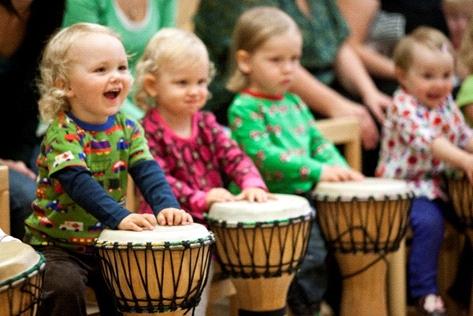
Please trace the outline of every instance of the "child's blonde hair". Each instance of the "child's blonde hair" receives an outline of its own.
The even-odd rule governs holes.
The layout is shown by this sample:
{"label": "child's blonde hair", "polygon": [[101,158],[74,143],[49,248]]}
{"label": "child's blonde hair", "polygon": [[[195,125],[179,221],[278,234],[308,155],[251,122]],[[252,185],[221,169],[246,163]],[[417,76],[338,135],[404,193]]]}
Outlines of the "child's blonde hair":
{"label": "child's blonde hair", "polygon": [[154,98],[149,95],[144,86],[144,81],[147,74],[151,74],[154,76],[158,76],[163,67],[188,68],[205,60],[209,63],[209,83],[214,74],[213,64],[210,63],[207,49],[204,43],[193,33],[185,30],[174,28],[163,28],[155,34],[149,42],[143,54],[139,60],[136,67],[136,86],[135,100],[138,105],[145,110],[148,110],[151,106],[155,105]]}
{"label": "child's blonde hair", "polygon": [[285,34],[292,31],[300,33],[298,26],[291,17],[279,9],[274,7],[255,7],[243,13],[239,18],[235,26],[232,37],[231,56],[230,77],[226,86],[230,91],[237,92],[248,86],[248,77],[239,68],[236,61],[236,55],[239,50],[243,50],[249,53],[253,53],[270,38],[274,36]]}
{"label": "child's blonde hair", "polygon": [[473,74],[473,19],[471,19],[467,28],[464,33],[460,48],[458,52],[458,57],[460,64],[466,68],[468,74]]}
{"label": "child's blonde hair", "polygon": [[107,34],[120,40],[119,35],[109,28],[101,25],[89,23],[78,23],[63,29],[52,36],[44,50],[40,66],[40,77],[37,84],[40,92],[39,109],[42,119],[47,122],[56,116],[58,112],[70,110],[70,106],[66,98],[66,86],[68,82],[68,74],[71,58],[68,53],[73,44],[83,36],[91,34]]}
{"label": "child's blonde hair", "polygon": [[454,50],[449,40],[442,32],[430,27],[421,26],[417,28],[411,33],[400,40],[395,48],[393,58],[396,67],[397,67],[404,71],[408,71],[412,64],[416,48],[420,45],[435,51],[447,52],[452,56],[454,56]]}

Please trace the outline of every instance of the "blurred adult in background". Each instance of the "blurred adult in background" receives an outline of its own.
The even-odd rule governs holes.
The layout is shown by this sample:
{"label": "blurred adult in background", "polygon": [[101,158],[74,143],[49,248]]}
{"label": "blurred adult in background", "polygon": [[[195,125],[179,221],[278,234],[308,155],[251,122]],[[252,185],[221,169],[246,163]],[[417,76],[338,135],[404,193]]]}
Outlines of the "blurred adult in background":
{"label": "blurred adult in background", "polygon": [[[135,71],[135,66],[139,58],[142,54],[150,38],[160,29],[164,27],[174,26],[176,13],[176,1],[172,0],[67,0],[66,12],[64,18],[63,26],[68,26],[80,22],[87,22],[99,24],[110,27],[119,34],[129,57],[129,66],[133,76]],[[135,105],[132,100],[133,94],[132,92],[122,107],[122,111],[136,119],[141,119],[144,115],[144,111]]]}
{"label": "blurred adult in background", "polygon": [[430,26],[441,31],[446,35],[448,35],[448,30],[442,10],[441,0],[380,0],[382,10],[389,12],[395,12],[400,13],[406,18],[406,35],[417,27],[422,25],[426,26]]}
{"label": "blurred adult in background", "polygon": [[22,238],[24,231],[24,220],[31,212],[30,204],[35,194],[35,160],[38,152],[41,135],[37,134],[38,124],[38,93],[35,82],[38,64],[45,42],[56,29],[61,26],[64,10],[64,0],[51,0],[46,2],[37,0],[0,0],[0,93],[2,97],[0,103],[5,112],[0,117],[0,163],[9,166],[9,174],[11,222],[11,235],[18,238]]}
{"label": "blurred adult in background", "polygon": [[394,47],[399,40],[405,35],[405,19],[403,15],[399,13],[391,13],[381,10],[381,4],[379,0],[359,0],[355,1],[347,0],[336,0],[340,10],[350,28],[350,34],[348,41],[360,58],[380,90],[390,95],[393,93],[397,86],[394,71],[394,63],[392,59],[392,55]]}

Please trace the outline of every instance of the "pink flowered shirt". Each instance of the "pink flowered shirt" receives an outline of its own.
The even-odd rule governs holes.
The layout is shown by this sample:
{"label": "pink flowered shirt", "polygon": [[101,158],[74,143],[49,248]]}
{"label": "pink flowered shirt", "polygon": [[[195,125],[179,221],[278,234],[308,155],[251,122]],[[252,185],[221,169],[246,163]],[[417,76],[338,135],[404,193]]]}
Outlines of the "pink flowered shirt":
{"label": "pink flowered shirt", "polygon": [[452,167],[441,161],[434,158],[431,149],[431,145],[434,139],[441,136],[463,149],[473,133],[466,124],[462,115],[450,95],[444,103],[435,109],[431,109],[419,103],[417,99],[402,89],[398,89],[394,95],[393,106],[389,108],[383,128],[383,136],[379,161],[375,176],[408,180],[411,190],[418,196],[424,196],[431,199],[438,198],[446,198],[442,181],[443,173]]}
{"label": "pink flowered shirt", "polygon": [[[182,208],[189,211],[195,220],[202,222],[204,213],[208,211],[205,200],[206,192],[213,188],[224,187],[224,176],[235,182],[240,188],[259,187],[268,190],[259,172],[251,160],[227,134],[222,127],[216,121],[214,115],[208,112],[197,112],[193,118],[192,135],[188,138],[183,138],[175,134],[155,109],[149,111],[143,120],[143,125],[150,150],[152,154],[163,170]],[[141,211],[147,211],[147,205],[142,202]]]}

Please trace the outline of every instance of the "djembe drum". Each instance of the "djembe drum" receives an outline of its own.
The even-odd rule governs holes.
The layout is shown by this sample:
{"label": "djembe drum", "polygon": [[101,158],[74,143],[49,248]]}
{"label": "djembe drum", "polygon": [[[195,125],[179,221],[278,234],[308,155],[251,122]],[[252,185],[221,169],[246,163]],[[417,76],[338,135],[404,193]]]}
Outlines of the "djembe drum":
{"label": "djembe drum", "polygon": [[216,235],[216,244],[218,259],[223,273],[231,277],[237,291],[239,314],[244,315],[256,313],[260,315],[284,315],[288,288],[295,273],[299,267],[306,252],[311,225],[314,215],[306,199],[298,196],[275,194],[276,199],[262,203],[242,201],[213,204],[207,216],[208,223]]}
{"label": "djembe drum", "polygon": [[[466,177],[452,177],[447,180],[447,186],[449,195],[453,205],[454,210],[458,218],[459,218],[460,224],[465,230],[465,232],[469,240],[471,246],[473,249],[473,186]],[[473,316],[473,290],[472,290],[470,302],[470,308],[469,315]]]}
{"label": "djembe drum", "polygon": [[157,226],[154,230],[141,232],[110,230],[104,230],[99,237],[96,244],[100,261],[101,270],[108,287],[117,299],[117,306],[120,311],[126,314],[163,313],[169,315],[182,315],[187,311],[192,309],[198,304],[207,280],[211,259],[211,247],[214,242],[214,237],[203,225],[197,224],[176,226]]}
{"label": "djembe drum", "polygon": [[320,182],[313,193],[317,212],[318,221],[330,251],[334,252],[341,271],[343,282],[341,309],[341,316],[355,315],[372,316],[380,316],[387,315],[386,294],[386,278],[387,262],[386,255],[397,250],[406,232],[411,200],[413,196],[408,189],[406,182],[397,180],[369,178],[361,181],[337,182]]}
{"label": "djembe drum", "polygon": [[31,315],[32,316],[36,314],[38,304],[40,299],[45,263],[44,257],[27,244],[16,241],[0,242],[0,316],[25,315],[23,316]]}

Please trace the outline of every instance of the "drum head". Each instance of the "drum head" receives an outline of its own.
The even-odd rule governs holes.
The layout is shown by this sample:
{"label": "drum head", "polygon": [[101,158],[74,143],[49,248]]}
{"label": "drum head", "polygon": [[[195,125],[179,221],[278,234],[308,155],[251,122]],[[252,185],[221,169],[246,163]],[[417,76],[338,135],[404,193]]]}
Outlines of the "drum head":
{"label": "drum head", "polygon": [[41,259],[41,257],[30,245],[16,241],[0,242],[0,287],[8,281],[20,278],[24,273],[29,271],[39,263]]}
{"label": "drum head", "polygon": [[143,244],[150,243],[154,245],[159,245],[179,243],[196,241],[197,242],[201,241],[204,239],[212,239],[212,236],[205,226],[197,223],[193,223],[189,225],[169,226],[162,226],[158,225],[152,230],[147,230],[139,232],[132,231],[114,230],[106,229],[102,231],[96,242],[96,246],[118,244],[128,245],[129,244]]}
{"label": "drum head", "polygon": [[379,200],[389,200],[403,198],[408,198],[411,194],[406,181],[393,179],[379,178],[366,178],[360,181],[332,182],[319,182],[314,190],[313,195],[316,200],[325,200],[332,201],[336,200],[345,201],[351,201],[354,197],[358,200],[366,200],[370,199]]}
{"label": "drum head", "polygon": [[214,221],[224,221],[229,224],[236,223],[244,223],[267,222],[285,220],[302,216],[308,216],[312,214],[312,210],[306,198],[294,195],[280,194],[273,194],[276,198],[263,203],[244,201],[239,201],[220,203],[214,203],[210,209],[208,215],[208,219]]}

